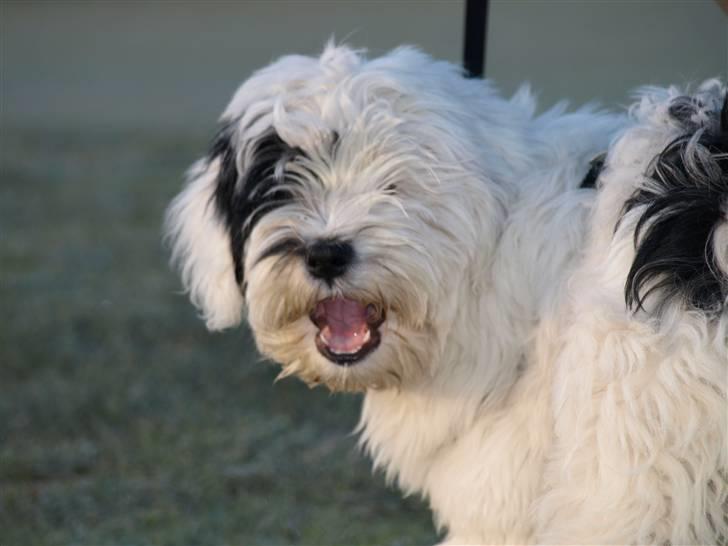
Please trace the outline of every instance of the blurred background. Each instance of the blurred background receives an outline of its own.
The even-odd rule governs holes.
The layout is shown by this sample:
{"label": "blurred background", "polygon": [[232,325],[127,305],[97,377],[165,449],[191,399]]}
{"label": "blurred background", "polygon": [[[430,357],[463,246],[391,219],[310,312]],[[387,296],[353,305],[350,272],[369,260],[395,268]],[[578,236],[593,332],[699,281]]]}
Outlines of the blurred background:
{"label": "blurred background", "polygon": [[[437,540],[426,506],[417,499],[401,499],[356,451],[352,429],[357,421],[358,397],[309,390],[291,378],[273,386],[276,369],[258,358],[245,328],[221,334],[207,334],[167,266],[159,231],[164,208],[180,187],[184,169],[207,148],[219,114],[238,84],[255,69],[288,52],[316,54],[331,35],[376,55],[402,43],[415,44],[432,55],[459,63],[462,55],[464,0],[215,1],[35,2],[0,0],[0,300],[5,319],[0,329],[0,544],[425,544]],[[491,0],[486,72],[506,95],[528,80],[546,107],[563,98],[577,104],[596,100],[610,108],[623,109],[636,85],[694,82],[728,74],[728,23],[716,0],[631,1]]]}

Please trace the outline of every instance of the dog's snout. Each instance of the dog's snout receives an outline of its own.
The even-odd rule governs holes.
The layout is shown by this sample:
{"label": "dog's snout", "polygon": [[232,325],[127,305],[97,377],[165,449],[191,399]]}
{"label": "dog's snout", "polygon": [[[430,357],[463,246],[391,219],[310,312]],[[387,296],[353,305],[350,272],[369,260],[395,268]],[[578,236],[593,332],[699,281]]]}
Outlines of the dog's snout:
{"label": "dog's snout", "polygon": [[354,248],[349,242],[336,239],[329,239],[327,240],[317,240],[308,247],[305,258],[307,268],[311,275],[317,278],[325,280],[329,282],[345,273],[353,261],[355,256]]}

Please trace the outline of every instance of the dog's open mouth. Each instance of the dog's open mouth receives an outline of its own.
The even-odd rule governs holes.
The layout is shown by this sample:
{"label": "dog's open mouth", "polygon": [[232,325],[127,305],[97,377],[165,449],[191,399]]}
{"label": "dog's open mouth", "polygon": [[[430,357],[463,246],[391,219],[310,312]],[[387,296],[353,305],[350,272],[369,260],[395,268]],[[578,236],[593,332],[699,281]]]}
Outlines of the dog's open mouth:
{"label": "dog's open mouth", "polygon": [[360,361],[377,348],[381,340],[381,336],[378,328],[384,321],[384,312],[373,304],[366,305],[352,299],[339,297],[320,300],[310,315],[311,320],[319,329],[315,339],[317,348],[322,355],[333,362],[340,365],[350,365]]}

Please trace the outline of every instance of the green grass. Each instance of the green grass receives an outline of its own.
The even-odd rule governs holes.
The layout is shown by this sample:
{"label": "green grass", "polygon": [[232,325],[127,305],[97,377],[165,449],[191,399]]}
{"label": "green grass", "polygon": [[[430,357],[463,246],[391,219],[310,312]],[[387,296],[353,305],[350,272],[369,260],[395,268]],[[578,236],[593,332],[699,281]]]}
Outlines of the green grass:
{"label": "green grass", "polygon": [[159,134],[3,131],[0,149],[0,300],[4,318],[0,332],[0,545],[77,544],[92,545],[189,544],[427,544],[436,540],[428,512],[422,503],[387,488],[356,448],[350,432],[356,422],[360,399],[307,388],[292,378],[274,385],[275,367],[260,360],[245,328],[219,335],[207,333],[168,267],[159,236],[163,209],[180,186],[181,173],[206,145],[206,138]]}

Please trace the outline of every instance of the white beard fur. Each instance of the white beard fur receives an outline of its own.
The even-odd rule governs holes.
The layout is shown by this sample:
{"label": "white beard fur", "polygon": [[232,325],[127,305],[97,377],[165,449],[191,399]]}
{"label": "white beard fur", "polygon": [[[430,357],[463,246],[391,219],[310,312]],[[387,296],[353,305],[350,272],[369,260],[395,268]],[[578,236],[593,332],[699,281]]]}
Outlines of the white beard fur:
{"label": "white beard fur", "polygon": [[[712,320],[672,305],[659,323],[624,309],[624,283],[634,252],[628,222],[612,237],[621,209],[650,161],[678,130],[667,121],[666,106],[678,91],[647,90],[630,117],[583,109],[568,114],[562,104],[536,117],[534,100],[524,87],[511,101],[500,98],[486,82],[464,79],[457,68],[404,47],[372,62],[348,48],[328,45],[320,58],[289,56],[258,72],[240,87],[222,117],[240,179],[253,163],[257,142],[272,130],[290,147],[303,149],[307,158],[282,162],[274,168],[295,171],[294,200],[262,216],[243,245],[244,289],[236,282],[226,222],[214,199],[225,156],[212,156],[194,166],[189,184],[168,210],[166,230],[187,291],[212,330],[234,326],[246,314],[261,352],[284,366],[281,376],[296,374],[309,384],[366,392],[358,432],[375,465],[406,492],[424,495],[448,544],[605,543],[708,543],[728,534],[723,503],[726,498],[726,313]],[[376,302],[388,311],[380,347],[360,364],[342,368],[322,357],[312,342],[317,330],[307,316],[318,299],[340,294]],[[284,239],[306,242],[333,235],[351,237],[361,258],[349,274],[327,287],[308,276],[299,255],[256,260],[264,251]],[[601,193],[579,188],[593,158],[608,149],[607,167],[600,179]],[[728,261],[728,251],[715,236],[717,260]]]}

